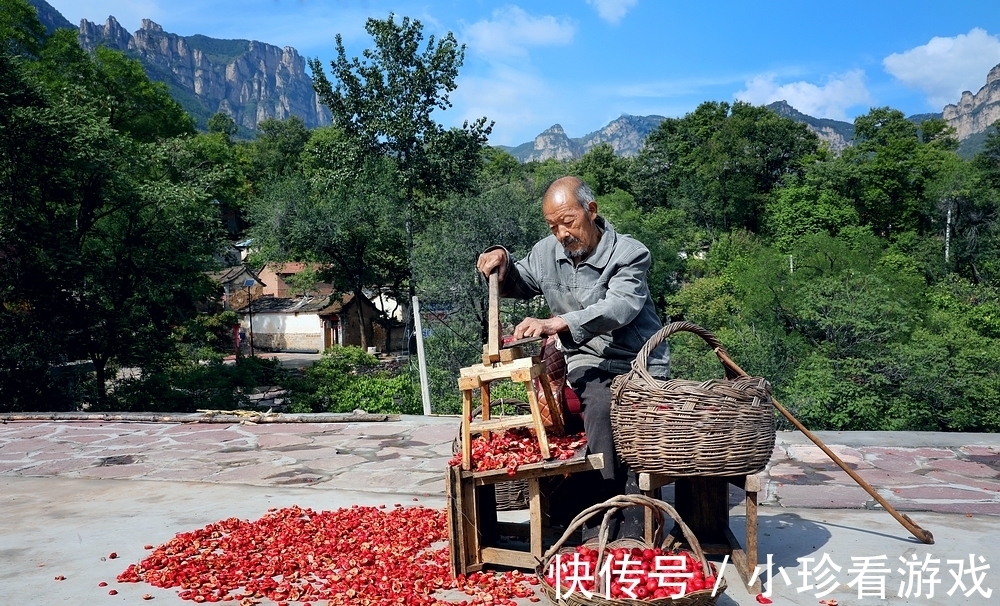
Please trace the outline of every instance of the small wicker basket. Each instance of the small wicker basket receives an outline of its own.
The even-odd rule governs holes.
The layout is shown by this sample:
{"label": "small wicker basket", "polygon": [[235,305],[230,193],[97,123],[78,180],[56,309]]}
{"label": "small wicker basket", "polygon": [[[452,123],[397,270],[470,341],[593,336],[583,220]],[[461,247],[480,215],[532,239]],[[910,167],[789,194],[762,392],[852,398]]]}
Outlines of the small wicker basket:
{"label": "small wicker basket", "polygon": [[[495,483],[494,487],[496,499],[496,510],[501,511],[510,511],[528,509],[529,505],[529,489],[527,480],[514,480]],[[520,400],[510,399],[501,399],[491,402],[491,407],[512,407],[517,414],[530,414],[530,405]],[[462,445],[461,428],[461,423],[457,434],[453,441],[452,446],[453,453],[461,452]],[[472,417],[474,418],[480,415],[483,407],[479,406],[472,411]]]}
{"label": "small wicker basket", "polygon": [[[612,549],[619,547],[631,548],[635,547],[644,548],[658,546],[665,550],[671,548],[672,536],[663,538],[664,522],[669,516],[680,527],[691,551],[706,577],[714,574],[695,535],[671,506],[662,501],[641,495],[621,495],[590,507],[575,517],[560,539],[544,554],[536,572],[542,589],[552,604],[560,606],[712,606],[727,588],[726,580],[720,579],[717,589],[709,588],[689,593],[678,598],[650,598],[644,599],[614,598],[595,591],[590,598],[578,591],[557,598],[556,588],[547,581],[546,572],[556,557],[564,554],[571,555],[575,548],[563,546],[586,521],[603,512],[603,517],[596,541],[589,541],[584,544],[599,552],[596,570],[601,570],[605,548]],[[656,545],[649,545],[641,541],[626,539],[609,542],[609,522],[616,512],[632,506],[643,506],[651,509],[657,522]]]}
{"label": "small wicker basket", "polygon": [[770,384],[761,377],[743,377],[723,362],[727,379],[701,382],[686,380],[656,380],[647,372],[647,357],[671,334],[682,331],[692,332],[705,340],[714,351],[728,354],[714,334],[690,322],[676,322],[666,326],[651,337],[633,361],[631,372],[614,378],[612,385],[611,421],[615,446],[620,457],[635,471],[680,477],[691,476],[732,476],[752,474],[763,470],[772,454],[775,438],[774,410]]}

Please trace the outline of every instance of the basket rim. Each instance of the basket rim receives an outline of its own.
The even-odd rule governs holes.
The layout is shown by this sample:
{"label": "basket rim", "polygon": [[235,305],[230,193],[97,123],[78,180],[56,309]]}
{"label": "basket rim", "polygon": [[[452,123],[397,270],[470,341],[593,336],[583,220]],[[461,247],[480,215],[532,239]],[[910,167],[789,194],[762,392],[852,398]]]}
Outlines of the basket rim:
{"label": "basket rim", "polygon": [[[595,598],[588,598],[581,592],[575,591],[570,595],[575,595],[579,593],[581,597],[574,598],[575,601],[583,604],[590,603],[614,606],[662,606],[683,604],[684,602],[709,597],[714,599],[723,594],[728,588],[726,578],[722,575],[717,577],[717,585],[712,587],[686,593],[676,598],[671,597],[659,598],[615,598],[593,591]],[[541,566],[536,573],[540,584],[547,596],[554,604],[557,589],[548,582]],[[639,546],[650,547],[645,541],[633,539],[621,539],[607,544],[606,548],[611,549],[628,544]],[[574,547],[567,546],[560,549],[555,555],[574,552]],[[588,546],[596,544],[593,539],[582,544]],[[561,600],[569,596],[561,596]]]}

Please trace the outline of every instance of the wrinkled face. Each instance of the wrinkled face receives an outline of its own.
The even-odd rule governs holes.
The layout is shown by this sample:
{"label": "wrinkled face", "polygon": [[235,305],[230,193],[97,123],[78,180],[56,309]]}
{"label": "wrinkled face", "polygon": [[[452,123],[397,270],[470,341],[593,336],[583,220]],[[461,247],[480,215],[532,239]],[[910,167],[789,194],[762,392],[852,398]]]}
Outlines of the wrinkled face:
{"label": "wrinkled face", "polygon": [[595,222],[597,211],[596,203],[591,202],[586,210],[571,196],[556,191],[555,195],[547,196],[543,202],[543,215],[551,231],[564,248],[567,256],[576,262],[586,258],[599,242],[600,238],[600,231]]}

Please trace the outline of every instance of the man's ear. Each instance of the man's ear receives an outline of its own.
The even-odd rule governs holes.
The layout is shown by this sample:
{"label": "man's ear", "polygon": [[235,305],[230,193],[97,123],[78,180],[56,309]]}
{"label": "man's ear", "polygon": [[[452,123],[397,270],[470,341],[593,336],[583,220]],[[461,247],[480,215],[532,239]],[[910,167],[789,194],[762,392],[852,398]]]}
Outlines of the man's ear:
{"label": "man's ear", "polygon": [[588,212],[590,215],[591,219],[595,219],[598,213],[598,209],[596,201],[590,201],[588,204]]}

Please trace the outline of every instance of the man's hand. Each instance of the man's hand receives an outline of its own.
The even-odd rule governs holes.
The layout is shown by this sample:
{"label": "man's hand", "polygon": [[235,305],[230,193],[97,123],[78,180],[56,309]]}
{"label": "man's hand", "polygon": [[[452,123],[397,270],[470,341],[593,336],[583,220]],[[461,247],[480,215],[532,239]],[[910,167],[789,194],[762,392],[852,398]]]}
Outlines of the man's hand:
{"label": "man's hand", "polygon": [[526,318],[516,326],[512,339],[517,340],[528,337],[541,337],[556,334],[568,330],[568,324],[559,316],[543,320],[532,318]]}
{"label": "man's hand", "polygon": [[495,269],[498,269],[498,278],[501,283],[504,279],[507,271],[508,260],[506,251],[503,249],[496,249],[481,254],[478,259],[477,268],[483,275],[488,277]]}

